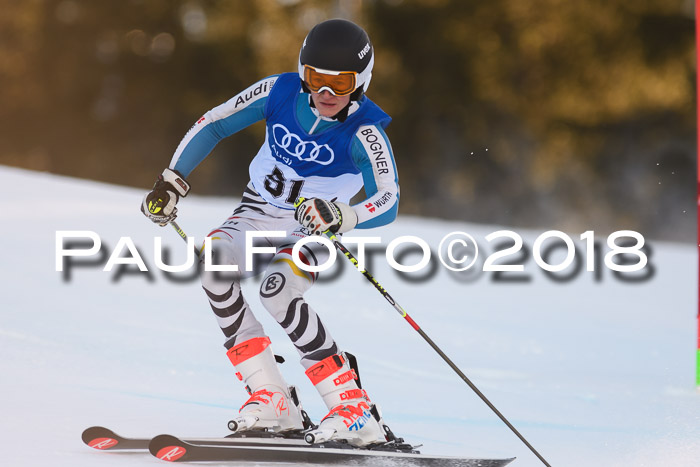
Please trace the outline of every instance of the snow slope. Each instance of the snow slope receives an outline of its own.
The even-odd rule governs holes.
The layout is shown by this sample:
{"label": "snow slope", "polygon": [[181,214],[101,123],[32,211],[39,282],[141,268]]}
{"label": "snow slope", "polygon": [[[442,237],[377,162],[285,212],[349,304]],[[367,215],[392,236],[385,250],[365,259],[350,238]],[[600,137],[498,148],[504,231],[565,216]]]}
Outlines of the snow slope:
{"label": "snow slope", "polygon": [[[155,466],[163,463],[146,455],[100,453],[83,446],[79,435],[87,425],[106,425],[125,435],[152,435],[165,432],[196,437],[225,435],[226,421],[246,397],[224,353],[222,336],[197,282],[173,283],[154,267],[153,238],[158,235],[174,253],[173,263],[184,260],[185,245],[170,228],[160,229],[144,219],[138,211],[143,191],[4,167],[0,167],[0,237],[4,245],[0,273],[0,448],[3,466]],[[637,285],[623,282],[604,269],[600,281],[584,270],[568,283],[557,283],[546,277],[530,259],[525,264],[530,283],[493,282],[492,274],[480,273],[469,281],[456,278],[440,265],[432,279],[414,284],[398,277],[382,257],[376,257],[370,270],[410,314],[553,466],[687,466],[700,465],[700,397],[694,390],[694,357],[696,338],[696,254],[693,246],[651,242],[654,277]],[[364,385],[381,407],[393,430],[428,453],[497,457],[517,456],[514,467],[542,465],[362,277],[347,264],[338,280],[315,286],[306,297],[324,319],[340,346],[358,356]],[[56,231],[96,231],[111,254],[120,237],[131,237],[152,273],[115,276],[98,266],[75,268],[69,281],[55,270]],[[250,280],[243,287],[273,341],[275,351],[288,361],[281,367],[289,382],[298,385],[305,408],[316,421],[326,412],[313,388],[305,379],[293,347],[278,325],[258,306],[256,280]],[[392,226],[357,234],[381,236],[384,244],[402,235],[420,235],[435,249],[447,232],[468,231],[486,248],[485,235],[501,228],[402,216]],[[237,200],[189,196],[181,205],[179,223],[191,235],[200,238],[230,214]],[[530,246],[539,232],[518,231]]]}

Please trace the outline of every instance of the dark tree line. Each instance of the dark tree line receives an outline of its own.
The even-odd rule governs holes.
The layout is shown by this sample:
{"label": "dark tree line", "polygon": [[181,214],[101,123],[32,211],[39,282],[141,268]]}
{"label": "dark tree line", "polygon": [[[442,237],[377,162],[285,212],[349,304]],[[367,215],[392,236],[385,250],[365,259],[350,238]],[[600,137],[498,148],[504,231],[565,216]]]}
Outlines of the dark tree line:
{"label": "dark tree line", "polygon": [[[86,0],[0,0],[0,125],[0,163],[147,188],[169,160],[181,137],[199,116],[265,75],[295,70],[299,47],[307,30],[320,20],[338,16],[354,19],[368,30],[376,48],[376,65],[369,95],[395,118],[388,130],[396,156],[402,185],[401,212],[460,220],[573,231],[635,229],[650,237],[689,241],[694,238],[696,173],[695,58],[692,2],[680,0],[595,0],[580,2],[555,0],[427,1],[318,1],[130,0],[97,2]],[[247,164],[259,147],[265,129],[261,123],[221,143],[190,179],[198,193],[239,195],[247,179]]]}

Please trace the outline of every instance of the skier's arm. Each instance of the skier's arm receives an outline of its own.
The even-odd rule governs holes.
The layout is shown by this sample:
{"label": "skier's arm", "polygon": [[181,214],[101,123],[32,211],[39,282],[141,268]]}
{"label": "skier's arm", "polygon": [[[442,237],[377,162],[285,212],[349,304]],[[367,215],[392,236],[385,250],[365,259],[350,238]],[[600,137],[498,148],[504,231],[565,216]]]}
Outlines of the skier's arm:
{"label": "skier's arm", "polygon": [[397,216],[399,195],[398,178],[390,143],[383,129],[376,125],[366,125],[358,128],[351,144],[351,152],[354,163],[360,169],[363,179],[366,199],[352,207],[344,203],[314,198],[306,199],[297,206],[294,218],[314,234],[318,235],[327,230],[333,233],[344,233],[356,228],[372,228],[391,223]]}
{"label": "skier's arm", "polygon": [[397,217],[399,197],[398,175],[391,146],[388,138],[382,128],[376,125],[366,125],[359,128],[353,141],[352,152],[355,163],[361,171],[363,177],[366,199],[352,207],[357,214],[358,220],[357,228],[373,228],[391,223]]}
{"label": "skier's arm", "polygon": [[205,113],[188,131],[177,148],[170,163],[169,168],[178,172],[184,177],[188,176],[206,157],[221,140],[265,118],[264,111],[268,96],[277,78],[276,74],[259,81],[226,102]]}

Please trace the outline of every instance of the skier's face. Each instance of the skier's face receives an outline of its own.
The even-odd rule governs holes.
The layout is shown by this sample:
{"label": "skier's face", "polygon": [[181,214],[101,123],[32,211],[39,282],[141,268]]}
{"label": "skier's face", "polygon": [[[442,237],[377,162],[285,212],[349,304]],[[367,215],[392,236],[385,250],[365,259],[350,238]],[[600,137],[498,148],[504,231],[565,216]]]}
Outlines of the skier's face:
{"label": "skier's face", "polygon": [[332,117],[342,110],[350,101],[350,95],[342,96],[335,96],[326,90],[324,90],[320,93],[310,93],[315,106],[321,115],[325,117]]}

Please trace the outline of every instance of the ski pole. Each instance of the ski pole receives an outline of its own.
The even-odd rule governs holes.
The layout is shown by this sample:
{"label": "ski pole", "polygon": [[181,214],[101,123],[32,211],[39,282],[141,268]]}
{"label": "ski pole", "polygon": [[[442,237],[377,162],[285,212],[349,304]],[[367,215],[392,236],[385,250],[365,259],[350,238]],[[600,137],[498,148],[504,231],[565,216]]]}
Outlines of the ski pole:
{"label": "ski pole", "polygon": [[173,227],[180,237],[186,242],[187,242],[188,238],[187,234],[183,231],[179,225],[173,220],[168,223]]}
{"label": "ski pole", "polygon": [[[188,241],[188,237],[182,228],[173,220],[168,223],[174,228],[174,229],[181,238],[187,243]],[[199,258],[201,253],[200,248],[199,250],[195,244],[194,247],[195,257]]]}
{"label": "ski pole", "polygon": [[360,269],[358,261],[337,238],[335,235],[329,232],[325,232],[338,250],[345,255],[356,268],[362,274],[370,281],[379,292],[394,308],[423,338],[461,378],[511,430],[542,462],[546,467],[552,467],[545,459],[486,397],[471,381],[434,342],[408,314],[379,283],[366,269]]}

